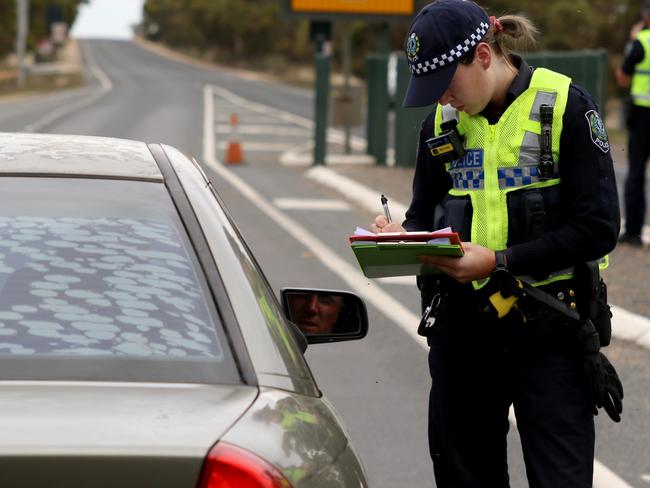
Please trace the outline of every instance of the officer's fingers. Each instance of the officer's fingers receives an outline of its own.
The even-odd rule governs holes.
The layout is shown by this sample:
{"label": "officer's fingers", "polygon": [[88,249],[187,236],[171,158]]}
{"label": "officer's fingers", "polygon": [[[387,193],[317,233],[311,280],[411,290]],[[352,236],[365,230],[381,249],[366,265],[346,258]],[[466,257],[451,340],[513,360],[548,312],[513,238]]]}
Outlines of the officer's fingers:
{"label": "officer's fingers", "polygon": [[611,401],[612,402],[614,407],[618,413],[621,413],[623,409],[622,398],[619,394],[619,392],[615,390],[614,390],[610,387],[608,390],[607,395],[607,399]]}
{"label": "officer's fingers", "polygon": [[604,408],[609,417],[616,422],[620,422],[621,419],[620,414],[622,411],[622,405],[620,405],[620,409],[616,407],[619,407],[612,400],[611,396],[607,396],[607,398],[604,404]]}
{"label": "officer's fingers", "polygon": [[394,223],[390,223],[383,227],[382,232],[406,232],[404,228],[398,223],[392,222]]}
{"label": "officer's fingers", "polygon": [[375,217],[374,221],[374,225],[379,228],[381,228],[385,227],[388,223],[388,221],[385,215],[380,214]]}
{"label": "officer's fingers", "polygon": [[429,255],[421,254],[417,256],[418,260],[428,266],[435,267],[440,269],[446,273],[453,271],[455,269],[454,262],[451,258],[439,256],[435,256]]}
{"label": "officer's fingers", "polygon": [[621,399],[624,398],[624,393],[623,386],[618,376],[615,376],[614,378],[615,380],[614,385],[617,391],[619,396]]}
{"label": "officer's fingers", "polygon": [[623,398],[624,396],[623,386],[620,380],[620,379],[613,368],[612,366],[611,369],[609,376],[610,380],[610,384],[615,388],[620,398]]}

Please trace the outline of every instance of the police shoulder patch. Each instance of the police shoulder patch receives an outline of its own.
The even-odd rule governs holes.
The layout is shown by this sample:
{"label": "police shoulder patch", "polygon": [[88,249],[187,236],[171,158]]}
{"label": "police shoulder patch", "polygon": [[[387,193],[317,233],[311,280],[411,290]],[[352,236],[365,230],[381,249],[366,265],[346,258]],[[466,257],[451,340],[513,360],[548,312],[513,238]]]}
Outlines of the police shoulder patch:
{"label": "police shoulder patch", "polygon": [[589,124],[590,135],[592,142],[604,153],[608,153],[610,149],[610,145],[605,127],[599,114],[596,110],[590,110],[584,114]]}

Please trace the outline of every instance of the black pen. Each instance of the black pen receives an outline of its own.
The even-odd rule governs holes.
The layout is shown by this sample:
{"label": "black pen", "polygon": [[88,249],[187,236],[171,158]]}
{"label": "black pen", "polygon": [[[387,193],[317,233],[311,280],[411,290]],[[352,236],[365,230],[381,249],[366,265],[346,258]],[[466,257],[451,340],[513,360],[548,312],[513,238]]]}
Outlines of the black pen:
{"label": "black pen", "polygon": [[385,215],[389,224],[390,223],[392,222],[391,216],[388,205],[388,201],[384,194],[381,194],[381,202]]}

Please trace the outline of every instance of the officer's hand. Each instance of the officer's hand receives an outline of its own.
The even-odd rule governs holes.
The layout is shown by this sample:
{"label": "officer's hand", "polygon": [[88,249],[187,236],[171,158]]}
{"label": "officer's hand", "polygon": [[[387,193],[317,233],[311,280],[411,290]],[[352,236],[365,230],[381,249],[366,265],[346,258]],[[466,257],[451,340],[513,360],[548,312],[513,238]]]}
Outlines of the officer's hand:
{"label": "officer's hand", "polygon": [[406,232],[404,228],[399,224],[394,222],[389,224],[385,215],[378,215],[375,219],[374,223],[370,225],[370,230],[375,233],[390,232]]}
{"label": "officer's hand", "polygon": [[629,35],[629,39],[632,41],[636,40],[640,31],[644,29],[645,25],[645,21],[639,21],[639,22],[635,24],[631,27]]}
{"label": "officer's hand", "polygon": [[438,268],[443,272],[461,283],[465,283],[475,280],[489,277],[494,269],[495,265],[495,255],[494,251],[479,245],[467,242],[463,242],[464,255],[460,258],[456,257],[435,256],[429,255],[419,255],[418,259],[426,265]]}
{"label": "officer's hand", "polygon": [[593,404],[592,406],[594,415],[598,414],[597,408],[604,408],[609,417],[616,422],[620,422],[623,407],[622,402],[624,394],[621,382],[614,368],[608,360],[601,352],[595,353],[585,354],[584,359],[584,370],[588,384],[588,388]]}

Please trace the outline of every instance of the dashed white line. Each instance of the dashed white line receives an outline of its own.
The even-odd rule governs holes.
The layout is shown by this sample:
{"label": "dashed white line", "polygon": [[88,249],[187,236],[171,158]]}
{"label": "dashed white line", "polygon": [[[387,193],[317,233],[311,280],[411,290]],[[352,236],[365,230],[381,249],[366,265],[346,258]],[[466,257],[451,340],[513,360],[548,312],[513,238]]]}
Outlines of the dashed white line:
{"label": "dashed white line", "polygon": [[88,67],[91,72],[99,82],[101,86],[99,90],[92,93],[88,96],[80,99],[67,105],[61,106],[43,116],[34,122],[23,127],[22,132],[37,132],[50,125],[62,117],[86,107],[97,101],[107,93],[112,90],[113,85],[108,77],[96,63],[91,51],[89,49],[82,46],[82,50]]}
{"label": "dashed white line", "polygon": [[[280,152],[292,147],[293,144],[281,142],[265,142],[243,141],[239,137],[238,141],[241,146],[243,151],[262,152],[270,151],[275,152]],[[229,141],[220,141],[215,147],[220,151],[225,151],[228,147],[230,143]]]}
{"label": "dashed white line", "polygon": [[344,211],[350,210],[350,205],[341,200],[321,199],[309,199],[287,198],[275,198],[273,201],[276,206],[281,209],[310,210]]}
{"label": "dashed white line", "polygon": [[[309,133],[303,128],[288,126],[277,125],[266,124],[268,125],[250,124],[245,124],[240,122],[236,130],[239,134],[252,135],[280,135],[297,136],[305,138],[309,137]],[[218,134],[229,134],[233,132],[233,127],[229,124],[217,124],[214,131]]]}

